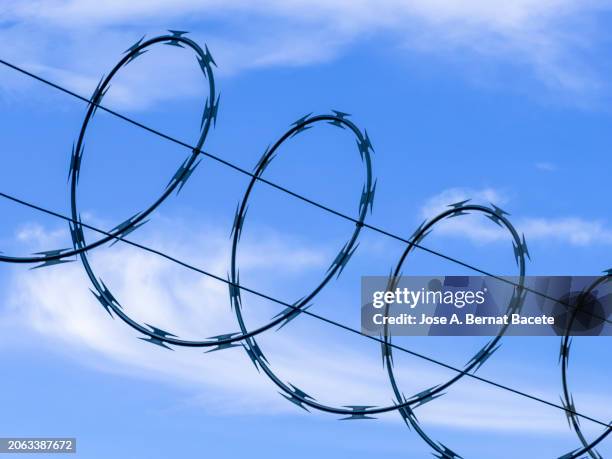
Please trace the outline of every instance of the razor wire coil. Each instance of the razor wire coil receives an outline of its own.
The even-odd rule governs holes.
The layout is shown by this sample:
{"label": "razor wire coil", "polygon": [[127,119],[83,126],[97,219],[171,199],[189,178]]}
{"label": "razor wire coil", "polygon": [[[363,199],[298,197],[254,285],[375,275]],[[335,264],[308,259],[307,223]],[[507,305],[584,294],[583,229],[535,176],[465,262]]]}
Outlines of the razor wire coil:
{"label": "razor wire coil", "polygon": [[[367,213],[372,211],[376,186],[372,173],[372,145],[366,131],[362,132],[343,112],[335,111],[331,114],[301,117],[270,149],[266,150],[250,175],[251,179],[236,213],[232,230],[231,272],[226,282],[229,288],[230,302],[241,331],[198,340],[185,340],[156,326],[139,323],[130,317],[108,287],[94,272],[87,257],[89,251],[109,242],[121,241],[147,249],[124,238],[145,223],[147,218],[176,190],[180,191],[200,163],[199,156],[204,155],[245,173],[241,168],[202,150],[207,135],[216,122],[220,99],[216,92],[213,69],[216,64],[207,46],[203,49],[194,41],[184,36],[188,32],[171,30],[169,35],[161,35],[145,41],[143,37],[126,51],[123,57],[99,83],[89,100],[2,60],[0,62],[88,102],[88,108],[77,141],[72,150],[69,171],[71,218],[58,215],[68,221],[73,247],[43,251],[30,256],[14,257],[0,254],[0,262],[40,264],[35,267],[44,267],[66,262],[71,257],[78,256],[94,289],[94,295],[109,314],[114,314],[129,326],[144,335],[143,339],[159,346],[209,347],[214,351],[241,345],[257,369],[262,370],[281,391],[286,399],[304,409],[311,408],[343,416],[347,419],[370,419],[374,414],[396,411],[435,452],[436,458],[451,459],[462,457],[443,444],[432,439],[417,421],[414,409],[441,396],[442,392],[464,376],[475,377],[473,373],[496,351],[507,326],[502,327],[497,335],[480,349],[463,369],[455,369],[458,373],[448,381],[406,398],[399,389],[393,370],[392,349],[406,350],[394,344],[386,332],[380,340],[372,337],[381,344],[383,361],[396,399],[393,404],[385,407],[354,405],[339,407],[320,404],[305,392],[277,376],[255,339],[257,335],[278,325],[282,327],[302,313],[324,320],[360,334],[354,330],[306,310],[310,302],[335,276],[339,276],[358,246],[357,239],[364,226],[408,243],[405,250],[389,280],[389,288],[400,274],[401,268],[410,251],[417,247],[448,259],[500,280],[505,280],[448,256],[423,247],[419,244],[437,222],[472,212],[481,213],[508,230],[512,237],[514,251],[519,269],[519,279],[508,307],[509,312],[520,310],[526,291],[532,291],[524,286],[525,258],[529,256],[524,236],[520,237],[503,210],[493,205],[489,207],[459,202],[420,226],[408,240],[364,223]],[[237,250],[246,215],[248,198],[256,181],[261,181],[323,209],[354,222],[355,227],[349,239],[341,249],[319,285],[297,302],[289,304],[241,286],[237,264]],[[84,141],[87,128],[99,107],[139,127],[190,148],[190,153],[177,170],[161,195],[145,210],[134,215],[107,233],[82,222],[77,205],[77,188],[84,151]],[[199,137],[195,146],[191,146],[106,108],[101,103],[116,73],[157,43],[191,49],[208,84],[208,96],[205,101]],[[261,178],[262,174],[273,159],[279,147],[288,139],[323,121],[350,131],[356,137],[358,150],[365,167],[365,180],[360,198],[358,219],[350,217]],[[580,428],[578,417],[588,417],[576,412],[572,396],[569,391],[566,373],[571,345],[570,331],[579,309],[575,307],[562,341],[560,357],[562,371],[563,407],[544,401],[565,411],[568,421],[580,440],[582,447],[563,455],[558,459],[573,459],[587,453],[594,459],[601,459],[601,455],[594,449],[612,430],[611,426],[596,420],[607,429],[589,444]],[[257,329],[248,330],[242,315],[242,290],[249,291],[286,306],[285,310]],[[103,235],[97,241],[86,243],[83,228],[93,229]],[[602,277],[592,288],[609,279],[610,275]],[[3,192],[0,196],[20,202]]]}

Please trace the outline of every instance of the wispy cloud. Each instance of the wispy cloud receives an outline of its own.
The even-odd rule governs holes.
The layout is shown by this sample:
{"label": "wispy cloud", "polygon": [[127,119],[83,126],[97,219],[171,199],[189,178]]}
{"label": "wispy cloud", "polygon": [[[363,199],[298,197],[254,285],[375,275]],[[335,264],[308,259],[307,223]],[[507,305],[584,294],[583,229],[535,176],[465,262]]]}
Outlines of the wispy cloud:
{"label": "wispy cloud", "polygon": [[[528,241],[549,241],[563,243],[568,243],[575,246],[585,246],[599,244],[607,245],[612,244],[612,233],[605,221],[589,220],[574,216],[567,216],[552,218],[521,216],[513,216],[512,222],[518,230],[523,232]],[[449,204],[467,199],[493,204],[502,207],[509,201],[508,197],[501,192],[491,188],[476,190],[465,188],[453,188],[444,191],[430,198],[421,209],[422,218],[431,218],[447,208]],[[507,235],[504,230],[485,219],[465,218],[456,218],[443,221],[436,229],[437,234],[465,237],[477,243],[488,243],[507,239]]]}
{"label": "wispy cloud", "polygon": [[[117,319],[112,320],[88,291],[88,282],[78,262],[33,271],[18,269],[14,273],[6,302],[9,306],[0,317],[0,324],[11,323],[10,333],[23,338],[34,335],[39,343],[53,347],[65,356],[100,371],[117,373],[188,388],[191,401],[210,413],[271,415],[304,413],[278,395],[275,387],[264,375],[257,372],[241,348],[203,354],[202,350],[178,348],[173,352],[137,339],[133,331]],[[109,252],[93,254],[93,261],[128,311],[136,317],[194,337],[213,334],[211,329],[232,330],[236,328],[224,285],[200,276],[190,276],[149,255],[116,244]],[[381,366],[378,346],[369,346],[372,352],[360,353],[355,346],[345,346],[335,330],[316,329],[317,339],[312,340],[314,323],[309,323],[306,331],[294,322],[279,332],[268,333],[260,338],[267,355],[280,375],[319,399],[330,403],[387,405],[392,397],[386,375]],[[532,432],[554,434],[567,432],[564,418],[554,411],[481,384],[475,393],[472,381],[452,387],[439,403],[430,404],[418,410],[420,422],[446,427],[470,430]],[[245,247],[244,272],[271,269],[278,275],[288,269],[300,272],[321,268],[320,254],[314,252],[306,257],[304,249],[292,249],[276,238],[263,238],[267,256],[249,258],[250,249]],[[218,248],[228,240],[209,231],[206,238],[192,239],[188,248],[157,236],[151,237],[147,244],[179,252],[200,253],[199,262],[218,269],[225,265],[226,252]],[[405,393],[414,393],[448,378],[448,371],[420,361],[411,361],[410,367],[396,366],[397,375]],[[60,234],[46,231],[39,227],[30,227],[19,234],[22,241],[30,239],[37,244],[48,243]],[[268,320],[271,311],[257,308],[251,320]],[[394,413],[381,419],[400,423],[401,419]],[[299,257],[284,257],[289,249],[305,255]],[[540,393],[544,388],[532,388],[534,393]]]}
{"label": "wispy cloud", "polygon": [[[62,1],[51,0],[30,2],[10,1],[3,4],[2,54],[20,62],[53,69],[62,83],[86,81],[90,92],[102,72],[107,70],[121,52],[144,32],[153,33],[166,28],[191,29],[196,38],[209,44],[223,72],[233,72],[256,67],[276,65],[306,65],[334,58],[350,47],[382,34],[400,54],[403,50],[415,50],[445,55],[454,60],[462,49],[482,61],[506,61],[525,67],[548,88],[582,95],[600,89],[604,81],[597,73],[596,64],[584,57],[599,38],[595,14],[609,7],[605,1],[575,2],[567,0],[511,0],[502,4],[476,0],[459,3],[447,0],[383,1],[304,0],[248,2],[243,0],[175,1],[90,2],[83,0]],[[135,102],[120,96],[112,103],[129,108],[142,108],[160,101],[162,90],[152,90],[151,101],[142,96]],[[131,90],[149,86],[160,89],[151,72],[145,72],[146,78],[130,81],[125,94],[141,94]],[[175,90],[164,92],[178,98],[189,96],[196,83],[187,81]],[[159,56],[144,60],[158,66],[168,58]],[[175,64],[164,65],[164,72],[171,71]],[[146,29],[137,24],[147,24]]]}
{"label": "wispy cloud", "polygon": [[608,230],[609,226],[602,221],[591,221],[575,217],[568,217],[564,218],[551,219],[541,218],[528,218],[522,221],[521,226],[524,232],[531,239],[541,239],[554,240],[558,242],[568,242],[573,245],[582,246],[597,244],[612,244],[612,231]]}

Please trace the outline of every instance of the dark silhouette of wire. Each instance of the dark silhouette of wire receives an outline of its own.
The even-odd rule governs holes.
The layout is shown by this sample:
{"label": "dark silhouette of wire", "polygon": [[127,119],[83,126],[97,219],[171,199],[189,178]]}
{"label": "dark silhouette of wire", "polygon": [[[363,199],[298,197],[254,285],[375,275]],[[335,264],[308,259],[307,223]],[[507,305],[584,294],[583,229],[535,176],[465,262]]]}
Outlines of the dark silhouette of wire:
{"label": "dark silhouette of wire", "polygon": [[[417,394],[410,400],[398,392],[393,376],[391,381],[399,403],[385,407],[357,406],[334,407],[320,404],[295,386],[283,383],[267,365],[267,360],[253,337],[281,320],[290,321],[293,314],[299,314],[311,296],[291,305],[267,325],[254,331],[246,329],[240,313],[241,302],[235,255],[246,212],[246,202],[253,186],[258,180],[354,223],[355,228],[350,239],[340,251],[322,282],[310,295],[315,295],[338,272],[338,276],[356,248],[355,242],[364,225],[368,206],[371,212],[376,184],[372,184],[371,154],[373,150],[366,131],[361,131],[353,122],[346,119],[348,114],[336,111],[332,115],[305,116],[296,121],[292,126],[274,145],[265,152],[252,174],[216,156],[201,150],[210,127],[216,120],[219,100],[216,96],[212,65],[216,65],[207,47],[203,48],[189,38],[183,37],[187,32],[169,29],[170,35],[161,35],[145,41],[143,37],[128,49],[106,77],[102,78],[91,98],[87,100],[88,108],[77,142],[72,151],[69,181],[71,185],[71,198],[70,231],[74,249],[50,250],[38,253],[39,257],[13,257],[0,255],[0,261],[19,263],[43,262],[37,268],[65,262],[74,255],[79,255],[85,270],[96,290],[92,292],[111,316],[111,310],[134,329],[147,335],[146,341],[168,348],[166,343],[182,346],[217,346],[216,350],[234,346],[239,340],[257,368],[257,363],[266,373],[287,395],[281,394],[288,400],[305,409],[302,403],[327,412],[348,415],[345,419],[369,419],[367,415],[397,410],[405,420],[413,421],[410,404],[419,402],[416,406],[438,397],[438,393],[466,374],[472,376],[470,368],[477,368],[497,349],[496,342],[504,333],[505,328],[461,370],[454,369],[458,374],[446,383]],[[205,341],[186,341],[151,325],[143,326],[124,314],[120,304],[93,271],[87,260],[87,251],[111,240],[121,240],[144,223],[144,219],[178,186],[180,190],[199,163],[196,158],[201,154],[221,162],[251,177],[245,196],[236,213],[232,233],[233,237],[231,274],[227,282],[231,300],[243,335],[232,333],[209,338]],[[194,51],[201,69],[208,83],[210,99],[207,98],[203,114],[199,139],[195,147],[164,134],[164,137],[189,148],[190,155],[178,169],[161,196],[148,208],[120,224],[103,238],[92,244],[86,245],[81,220],[76,203],[76,190],[83,152],[83,139],[90,120],[97,108],[101,107],[108,112],[118,114],[101,106],[101,101],[117,71],[146,51],[148,47],[157,43],[181,47],[185,45]],[[321,121],[343,128],[348,127],[355,134],[360,155],[365,164],[367,177],[360,199],[360,212],[357,220],[266,180],[260,180],[261,174],[274,155],[276,149],[287,139]],[[524,236],[520,237],[501,209],[495,206],[464,205],[467,201],[451,204],[452,210],[447,210],[431,221],[430,226],[441,219],[478,211],[483,212],[495,223],[508,229],[512,235],[514,252],[520,272],[519,284],[509,283],[519,287],[518,302],[511,301],[511,308],[521,307],[524,288],[525,257],[529,255]],[[417,247],[480,272],[485,272],[463,262],[419,246],[422,236],[429,233],[425,221],[410,238],[396,271],[401,270],[401,264],[409,251]],[[443,444],[433,441],[415,422],[411,422],[421,437],[440,453],[440,457],[455,458],[460,457]],[[602,435],[587,445],[582,437],[584,448],[564,455],[565,459],[577,458],[601,442],[612,430],[609,425]],[[383,343],[383,362],[390,363],[392,345],[386,340],[370,338]],[[579,416],[572,400],[561,407],[570,419]],[[311,316],[358,334],[363,333],[312,313]],[[280,304],[284,302],[249,289],[243,289]],[[164,253],[146,249],[170,259],[178,260]],[[560,351],[567,361],[568,346]],[[51,85],[67,93],[75,94],[58,85]],[[119,115],[133,124],[143,126],[124,116]],[[201,273],[214,277],[210,273],[197,269]],[[50,81],[34,76],[49,85]],[[145,126],[146,131],[158,132]],[[184,266],[196,268],[181,261]],[[489,276],[506,282],[497,276]],[[370,227],[380,232],[380,228]]]}
{"label": "dark silhouette of wire", "polygon": [[[360,222],[355,218],[327,206],[266,179],[260,176],[256,176],[251,172],[216,155],[197,148],[183,141],[144,124],[81,95],[19,66],[0,58],[0,63],[18,72],[100,109],[131,124],[162,138],[200,154],[241,173],[257,180],[322,210],[396,240],[420,249],[426,252],[467,268],[486,276],[516,287],[519,285],[506,278],[488,272],[468,263],[429,248],[376,226],[364,222]],[[561,303],[557,299],[528,287],[521,287],[526,291],[571,308],[569,304]],[[612,324],[612,320],[605,317],[600,317],[590,313],[594,317]]]}
{"label": "dark silhouette of wire", "polygon": [[[77,222],[82,226],[96,232],[123,242],[127,244],[157,255],[184,267],[255,295],[286,307],[298,310],[302,313],[355,334],[365,337],[380,344],[384,344],[383,340],[374,336],[367,335],[358,330],[333,320],[307,310],[301,309],[292,304],[240,284],[234,283],[224,278],[192,265],[163,252],[100,229],[91,225],[81,222]],[[608,428],[612,428],[611,424],[600,421],[587,415],[582,414],[565,407],[530,394],[467,372],[466,376],[504,390],[564,411]],[[18,198],[0,191],[0,196],[13,202],[74,224],[76,221],[67,216]],[[390,347],[456,372],[463,372],[463,370],[412,350],[392,343],[387,343]]]}

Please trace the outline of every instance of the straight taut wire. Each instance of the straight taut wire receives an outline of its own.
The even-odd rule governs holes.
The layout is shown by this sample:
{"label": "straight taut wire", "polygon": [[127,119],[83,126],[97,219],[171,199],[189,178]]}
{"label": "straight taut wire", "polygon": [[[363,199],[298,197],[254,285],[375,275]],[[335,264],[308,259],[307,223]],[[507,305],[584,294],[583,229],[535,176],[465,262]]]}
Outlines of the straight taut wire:
{"label": "straight taut wire", "polygon": [[[294,309],[311,317],[382,344],[385,342],[378,337],[367,335],[358,330],[341,323],[304,309],[248,287],[233,282],[183,261],[163,252],[100,229],[91,225],[82,222],[78,222],[69,217],[5,193],[0,191],[1,197],[23,206],[36,210],[74,224],[78,223],[84,227],[101,234],[115,239],[148,252],[155,254],[189,269],[217,280],[224,283],[286,307]],[[608,428],[612,428],[612,425],[565,407],[530,394],[470,373],[465,373],[466,376],[493,386],[564,411],[583,418]],[[391,343],[385,345],[456,372],[463,373],[463,370],[407,348]]]}
{"label": "straight taut wire", "polygon": [[[353,223],[360,224],[364,227],[391,238],[417,248],[431,254],[467,268],[486,276],[516,287],[520,287],[517,283],[505,278],[486,271],[466,262],[429,248],[376,226],[365,223],[360,223],[357,219],[311,199],[257,175],[243,168],[212,153],[203,151],[177,138],[146,125],[116,111],[106,107],[58,84],[3,59],[0,59],[0,63],[20,73],[87,103],[91,104],[108,113],[146,131],[192,151],[196,151],[200,154],[232,169],[257,180],[309,204]],[[572,308],[572,305],[561,302],[557,299],[531,288],[522,286],[523,290]],[[612,323],[612,320],[584,311],[585,314],[589,314],[605,322]]]}
{"label": "straight taut wire", "polygon": [[[137,121],[114,110],[110,109],[60,85],[0,58],[0,63],[20,73],[87,103],[92,104],[106,112],[133,125],[164,139],[193,151],[197,150],[202,155],[285,193],[334,215],[354,223],[359,223],[356,219],[332,208],[303,196],[284,187],[254,174],[247,170],[209,152],[202,151],[187,143]],[[112,234],[88,224],[77,222],[70,218],[59,213],[28,202],[5,193],[0,192],[1,197],[16,203],[72,223],[78,223],[91,230],[116,239],[169,260],[182,266],[263,298],[290,308],[299,309],[293,305],[250,288],[235,283],[185,262],[172,256],[160,251]],[[517,283],[493,274],[450,256],[418,244],[374,225],[363,223],[364,227],[427,252],[485,275],[517,287]],[[469,377],[493,386],[562,410],[608,428],[612,425],[527,393],[481,377],[471,373],[465,373]],[[337,327],[380,343],[384,342],[379,338],[364,334],[358,330],[306,310],[300,310],[300,312]],[[456,372],[463,372],[463,370],[398,345],[390,343],[388,346]],[[558,300],[542,293],[523,286],[524,290],[554,301]]]}

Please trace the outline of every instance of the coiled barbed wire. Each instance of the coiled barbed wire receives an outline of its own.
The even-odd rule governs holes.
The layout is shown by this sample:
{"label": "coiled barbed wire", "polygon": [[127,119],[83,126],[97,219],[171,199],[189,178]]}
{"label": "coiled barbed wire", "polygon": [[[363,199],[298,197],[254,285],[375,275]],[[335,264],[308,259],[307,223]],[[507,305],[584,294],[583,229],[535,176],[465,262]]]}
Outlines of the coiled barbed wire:
{"label": "coiled barbed wire", "polygon": [[[361,132],[345,113],[336,111],[331,114],[302,117],[263,155],[256,167],[242,201],[237,210],[233,226],[231,274],[227,282],[230,292],[230,302],[235,312],[241,331],[198,340],[185,340],[156,326],[138,323],[125,313],[122,306],[102,280],[95,275],[87,257],[88,251],[104,244],[121,240],[146,249],[142,246],[128,241],[125,236],[144,224],[146,220],[175,190],[180,191],[199,163],[198,158],[209,130],[216,122],[220,98],[216,93],[212,66],[216,64],[208,48],[202,49],[192,40],[184,36],[188,32],[171,30],[169,35],[161,35],[146,41],[142,38],[126,51],[124,56],[104,79],[100,81],[88,103],[88,109],[76,143],[72,150],[69,173],[70,186],[71,218],[64,217],[69,223],[73,249],[53,249],[22,257],[13,257],[0,254],[0,261],[11,263],[40,263],[37,267],[45,267],[65,262],[75,255],[79,257],[94,288],[94,295],[109,314],[113,313],[131,327],[144,335],[144,340],[162,346],[211,347],[216,350],[242,345],[255,366],[260,369],[284,392],[283,397],[303,408],[308,407],[348,417],[342,419],[369,419],[375,414],[397,410],[401,415],[437,453],[438,457],[452,459],[461,457],[445,446],[431,439],[418,424],[413,409],[440,396],[442,391],[464,376],[471,376],[495,351],[506,327],[479,351],[457,375],[446,382],[408,398],[399,391],[392,369],[392,348],[404,349],[392,344],[387,334],[380,342],[389,377],[397,399],[393,405],[385,407],[358,405],[335,407],[320,404],[294,385],[284,383],[273,371],[256,341],[255,336],[277,325],[283,326],[302,313],[338,324],[307,311],[308,304],[335,275],[339,276],[358,246],[357,239],[364,223],[368,209],[372,210],[376,184],[372,180],[371,145],[367,132]],[[241,311],[242,305],[241,290],[251,291],[240,284],[237,266],[237,249],[245,218],[248,198],[255,182],[262,181],[282,189],[261,177],[280,145],[287,139],[307,129],[310,125],[319,122],[326,122],[341,128],[348,128],[356,137],[360,156],[366,167],[366,178],[360,199],[358,219],[352,219],[356,226],[348,241],[339,252],[319,286],[296,303],[286,305],[286,309],[265,325],[250,331],[246,328]],[[145,210],[136,214],[107,233],[82,223],[76,202],[76,192],[83,155],[86,130],[117,72],[157,43],[192,49],[208,85],[209,93],[204,106],[200,135],[190,154],[178,168],[160,197]],[[520,272],[520,279],[509,305],[509,310],[519,310],[524,299],[524,291],[529,291],[523,284],[525,269],[525,256],[529,256],[524,236],[520,238],[500,208],[474,205],[465,201],[451,205],[452,209],[443,212],[428,223],[418,228],[410,239],[405,241],[408,245],[396,269],[397,274],[410,250],[416,247],[436,222],[473,211],[484,213],[495,222],[506,227],[512,235],[515,254]],[[594,420],[608,428],[591,444],[587,443],[577,425],[578,416],[593,419],[576,412],[567,388],[567,380],[563,370],[563,379],[565,399],[563,408],[530,395],[534,399],[564,409],[584,447],[564,455],[561,459],[572,459],[587,452],[595,459],[599,457],[593,449],[612,429],[610,425]],[[86,244],[83,229],[88,227],[104,235],[96,241]],[[160,133],[128,118],[104,108],[114,114],[153,133]],[[566,341],[563,356],[562,367],[566,369],[570,343]],[[331,210],[286,190],[291,194],[327,210]],[[3,193],[3,197],[19,201]],[[569,336],[569,327],[564,339]],[[17,67],[0,61],[13,68]],[[161,136],[173,140],[168,135]]]}
{"label": "coiled barbed wire", "polygon": [[561,378],[563,391],[562,396],[563,406],[567,408],[566,414],[569,425],[574,431],[578,437],[583,447],[575,450],[562,457],[562,459],[572,459],[587,453],[593,459],[603,459],[603,456],[594,448],[609,435],[612,429],[607,429],[590,443],[586,438],[582,431],[578,417],[575,414],[575,405],[573,396],[570,391],[567,374],[570,353],[572,341],[570,338],[577,317],[589,301],[593,301],[591,294],[596,288],[612,280],[612,276],[608,274],[597,279],[579,294],[576,300],[576,307],[569,311],[570,316],[566,326],[564,336],[562,337],[559,355],[559,360],[561,367]]}
{"label": "coiled barbed wire", "polygon": [[[383,332],[384,341],[381,346],[383,362],[387,372],[396,400],[396,405],[401,416],[408,427],[412,426],[419,436],[444,459],[456,459],[461,457],[447,446],[432,439],[425,431],[417,420],[414,409],[443,395],[443,391],[459,380],[467,373],[478,370],[501,346],[500,340],[509,326],[508,324],[502,326],[496,336],[478,350],[476,354],[470,359],[461,372],[446,382],[427,389],[412,397],[406,397],[399,388],[393,368],[393,357],[391,344],[391,336],[388,332],[388,325],[385,321]],[[520,311],[525,298],[524,283],[526,264],[526,259],[529,255],[524,236],[521,238],[515,228],[506,217],[507,213],[497,206],[490,207],[467,204],[468,200],[450,205],[450,209],[446,210],[429,221],[425,222],[416,230],[411,239],[417,242],[421,241],[439,223],[450,218],[454,218],[474,212],[483,214],[497,224],[505,228],[511,235],[514,253],[519,270],[519,276],[518,286],[514,288],[506,313],[510,314]],[[402,267],[413,248],[409,245],[403,253],[389,279],[387,291],[394,290],[401,276]],[[389,311],[389,304],[385,303],[385,317]],[[415,398],[420,398],[419,402],[413,403]]]}

